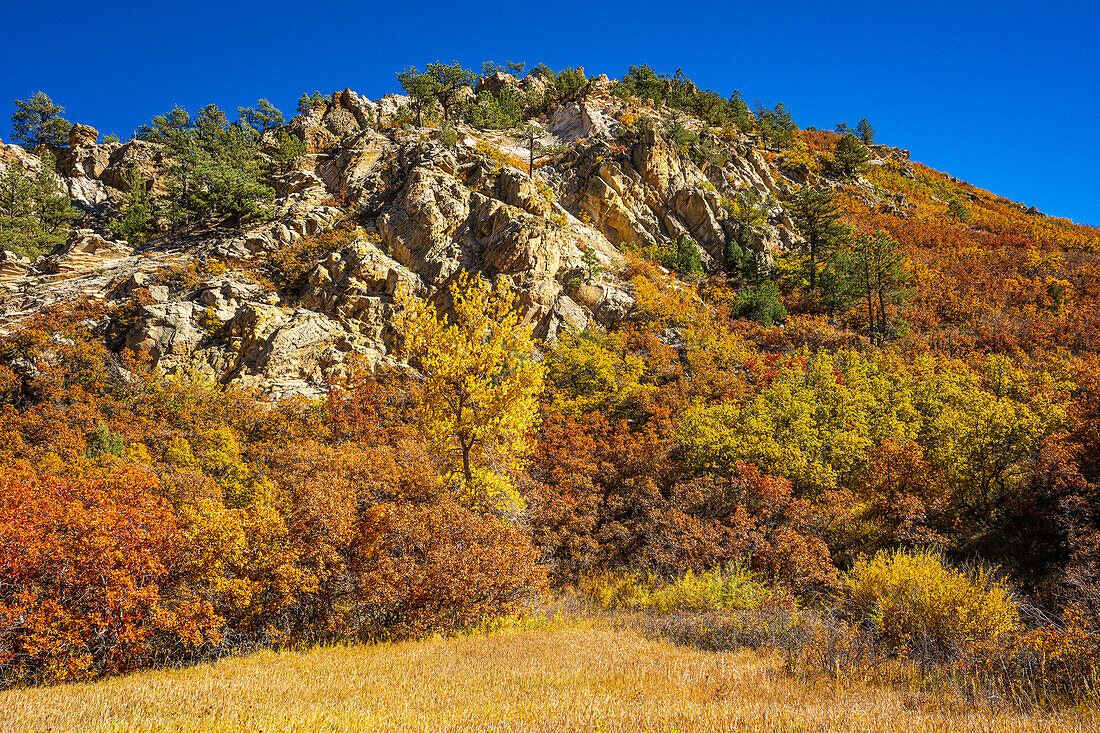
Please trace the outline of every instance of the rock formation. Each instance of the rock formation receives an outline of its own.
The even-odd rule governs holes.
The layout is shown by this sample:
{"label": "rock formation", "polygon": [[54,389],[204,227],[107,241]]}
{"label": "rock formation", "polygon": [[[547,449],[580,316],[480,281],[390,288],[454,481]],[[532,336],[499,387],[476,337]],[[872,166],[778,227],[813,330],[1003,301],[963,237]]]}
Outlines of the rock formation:
{"label": "rock formation", "polygon": [[[563,329],[607,328],[634,312],[633,289],[622,273],[630,248],[674,245],[683,236],[695,240],[708,273],[722,270],[731,240],[766,254],[791,244],[790,221],[777,205],[769,221],[749,232],[729,217],[723,202],[746,186],[773,195],[814,176],[769,162],[751,136],[721,137],[695,119],[685,123],[722,153],[721,159],[698,161],[657,130],[636,127],[639,114],[657,118],[660,112],[609,94],[613,83],[603,75],[593,78],[585,97],[542,117],[540,146],[554,151],[541,157],[532,176],[518,164],[529,157],[527,138],[456,124],[458,145],[445,147],[439,130],[393,124],[406,98],[394,95],[372,102],[347,89],[313,104],[284,128],[305,141],[309,152],[274,183],[277,195],[270,222],[240,230],[212,229],[162,235],[136,248],[112,237],[104,223],[117,206],[131,168],[157,188],[166,161],[163,149],[145,140],[99,144],[96,129],[74,124],[68,147],[56,160],[63,189],[88,214],[66,243],[36,262],[0,253],[0,330],[8,331],[41,308],[83,296],[136,307],[137,316],[116,345],[148,356],[161,371],[191,371],[221,382],[256,386],[273,396],[322,393],[325,381],[344,372],[354,354],[376,364],[394,359],[395,293],[400,289],[446,306],[446,286],[462,268],[510,281],[539,336],[552,343]],[[265,277],[265,265],[274,253],[340,225],[360,233],[316,258],[297,287],[278,291]],[[500,72],[481,79],[475,91],[498,95],[506,87],[528,89],[542,82],[535,76],[521,81]],[[39,159],[16,145],[0,146],[0,166],[35,170]],[[907,152],[875,145],[877,160],[905,163]]]}

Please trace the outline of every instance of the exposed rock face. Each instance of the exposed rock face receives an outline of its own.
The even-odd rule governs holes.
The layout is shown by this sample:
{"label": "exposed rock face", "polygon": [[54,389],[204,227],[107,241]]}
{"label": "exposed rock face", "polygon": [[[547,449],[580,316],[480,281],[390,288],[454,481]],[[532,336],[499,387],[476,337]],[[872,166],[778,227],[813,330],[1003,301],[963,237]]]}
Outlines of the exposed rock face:
{"label": "exposed rock face", "polygon": [[66,243],[44,260],[41,268],[47,273],[65,273],[86,271],[102,265],[107,261],[125,258],[132,254],[133,250],[123,241],[108,240],[91,230],[80,229],[75,231]]}
{"label": "exposed rock face", "polygon": [[32,264],[28,258],[21,257],[8,250],[0,250],[0,283],[17,282],[31,272]]}
{"label": "exposed rock face", "polygon": [[70,127],[68,139],[70,148],[82,148],[95,146],[98,141],[99,132],[93,127],[86,125],[77,123]]}
{"label": "exposed rock face", "polygon": [[[602,75],[593,78],[583,99],[558,108],[538,121],[545,132],[538,145],[560,149],[543,157],[533,176],[526,169],[529,142],[500,131],[480,131],[458,123],[458,146],[443,147],[438,130],[394,128],[393,121],[405,99],[394,95],[372,102],[347,89],[314,103],[284,128],[305,141],[310,151],[274,182],[273,220],[241,230],[211,229],[159,237],[135,251],[128,243],[111,239],[104,225],[126,187],[131,169],[160,192],[167,160],[161,146],[143,140],[98,145],[94,128],[74,125],[68,153],[58,163],[61,185],[89,216],[64,246],[35,262],[0,252],[0,330],[9,330],[37,309],[84,296],[130,305],[138,320],[102,330],[120,334],[118,346],[146,354],[165,372],[187,370],[224,383],[253,385],[273,396],[323,393],[325,381],[346,373],[354,354],[374,364],[396,358],[398,293],[410,293],[448,307],[447,286],[461,269],[508,281],[518,290],[526,318],[550,345],[563,330],[604,329],[632,316],[636,307],[631,283],[622,276],[624,245],[671,246],[685,236],[697,242],[707,271],[721,270],[732,241],[761,255],[792,245],[790,220],[778,205],[765,224],[749,227],[731,219],[724,201],[746,186],[771,195],[812,178],[813,173],[769,165],[749,136],[721,139],[690,118],[686,123],[723,156],[702,162],[658,132],[631,127],[639,114],[656,115],[610,94],[611,81]],[[343,223],[358,225],[359,238],[316,253],[292,291],[277,292],[264,276],[269,258]],[[499,94],[506,86],[539,92],[546,82],[534,74],[520,80],[498,71],[465,92]],[[18,146],[0,146],[0,166],[37,171],[41,161]],[[876,145],[878,159],[907,160],[907,152]]]}
{"label": "exposed rock face", "polygon": [[497,96],[504,87],[508,86],[517,87],[518,84],[513,76],[504,72],[497,71],[492,74],[481,78],[477,83],[474,89],[476,95],[484,91]]}

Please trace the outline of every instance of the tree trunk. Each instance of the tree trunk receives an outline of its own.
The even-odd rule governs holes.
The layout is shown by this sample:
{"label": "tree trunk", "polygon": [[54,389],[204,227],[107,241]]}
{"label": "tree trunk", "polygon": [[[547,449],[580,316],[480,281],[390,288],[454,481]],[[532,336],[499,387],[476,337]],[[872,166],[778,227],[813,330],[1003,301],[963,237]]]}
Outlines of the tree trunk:
{"label": "tree trunk", "polygon": [[871,335],[871,340],[874,344],[876,340],[875,333],[875,328],[873,306],[873,296],[872,289],[869,282],[866,292],[868,310],[869,328]]}
{"label": "tree trunk", "polygon": [[813,237],[810,241],[810,273],[809,288],[811,293],[815,292],[816,280],[816,266],[817,244]]}
{"label": "tree trunk", "polygon": [[472,480],[472,473],[470,465],[469,455],[472,448],[472,441],[468,443],[466,439],[460,436],[460,443],[462,451],[463,464],[463,468],[465,479],[468,485]]}

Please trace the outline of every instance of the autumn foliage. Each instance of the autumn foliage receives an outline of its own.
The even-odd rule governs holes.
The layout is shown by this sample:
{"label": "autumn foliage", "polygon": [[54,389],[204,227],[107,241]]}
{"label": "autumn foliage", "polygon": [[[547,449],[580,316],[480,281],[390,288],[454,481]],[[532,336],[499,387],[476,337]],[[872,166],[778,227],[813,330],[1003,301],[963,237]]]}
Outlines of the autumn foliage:
{"label": "autumn foliage", "polygon": [[[1100,629],[1100,240],[1098,230],[1039,215],[917,164],[887,159],[863,172],[876,188],[838,182],[834,223],[884,247],[904,295],[863,292],[860,309],[828,311],[815,293],[797,292],[798,269],[777,255],[774,288],[789,315],[781,326],[739,318],[743,285],[733,274],[685,278],[631,253],[621,274],[637,303],[630,317],[609,331],[560,332],[553,347],[538,341],[506,279],[462,273],[427,301],[399,291],[396,351],[409,370],[355,368],[320,400],[262,401],[255,393],[184,374],[161,376],[116,343],[134,312],[110,303],[82,303],[44,311],[0,340],[0,684],[72,680],[159,664],[204,659],[257,645],[406,636],[457,629],[516,608],[545,586],[641,577],[654,598],[756,591],[823,615],[815,634],[849,650],[905,647],[913,628],[934,626],[959,667],[1010,669],[1020,676],[1040,664],[1068,693],[1089,667]],[[309,237],[267,259],[267,273],[287,291],[297,289],[317,259],[365,234],[342,230]],[[815,131],[787,153],[822,171],[838,136]],[[969,633],[967,624],[988,611],[993,631]],[[813,280],[828,273],[824,243]]]}

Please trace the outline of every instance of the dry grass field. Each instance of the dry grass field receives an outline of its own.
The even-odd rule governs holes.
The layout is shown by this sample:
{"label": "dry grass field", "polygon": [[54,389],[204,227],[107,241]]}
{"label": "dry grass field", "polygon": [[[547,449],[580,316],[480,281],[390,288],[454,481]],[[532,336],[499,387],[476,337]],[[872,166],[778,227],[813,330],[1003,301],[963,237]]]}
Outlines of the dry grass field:
{"label": "dry grass field", "polygon": [[0,732],[33,731],[265,731],[642,731],[686,733],[701,731],[807,732],[812,731],[898,731],[903,733],[965,731],[1100,731],[1100,721],[1088,711],[1066,711],[1056,716],[1035,717],[936,701],[893,690],[795,679],[780,670],[780,663],[746,651],[714,653],[672,645],[598,619],[571,619],[466,636],[400,643],[318,648],[297,652],[263,652],[190,668],[144,672],[93,683],[0,692]]}

